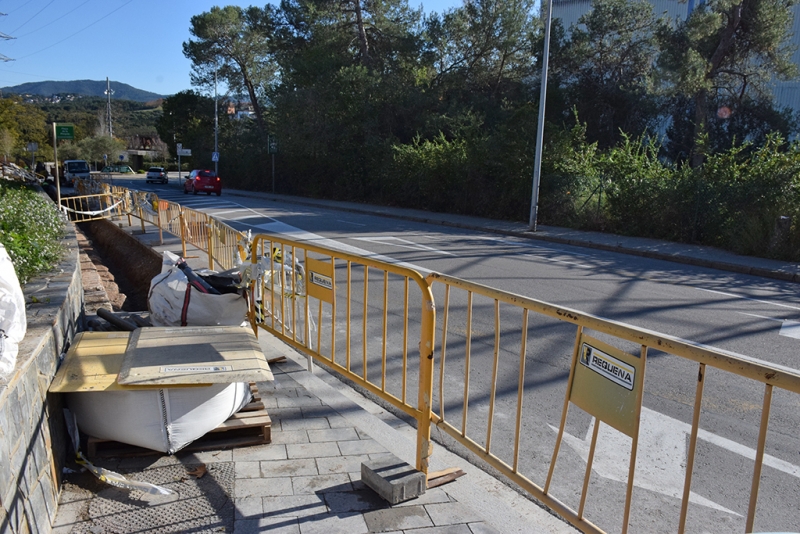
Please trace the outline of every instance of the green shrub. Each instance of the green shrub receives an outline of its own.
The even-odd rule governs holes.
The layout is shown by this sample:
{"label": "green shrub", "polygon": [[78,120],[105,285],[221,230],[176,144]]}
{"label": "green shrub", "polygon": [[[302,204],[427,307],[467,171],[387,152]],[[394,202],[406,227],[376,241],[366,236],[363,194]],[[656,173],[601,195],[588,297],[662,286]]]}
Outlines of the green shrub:
{"label": "green shrub", "polygon": [[64,236],[64,222],[53,203],[35,191],[21,184],[0,180],[0,241],[6,248],[14,266],[21,284],[25,284],[31,277],[52,269],[62,256],[62,246],[59,239]]}

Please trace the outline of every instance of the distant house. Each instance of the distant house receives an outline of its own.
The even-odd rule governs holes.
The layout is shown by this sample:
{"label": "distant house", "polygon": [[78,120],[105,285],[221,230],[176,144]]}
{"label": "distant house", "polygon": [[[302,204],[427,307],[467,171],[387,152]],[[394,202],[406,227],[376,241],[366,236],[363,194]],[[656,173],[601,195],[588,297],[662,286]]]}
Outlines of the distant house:
{"label": "distant house", "polygon": [[255,117],[252,104],[248,101],[227,101],[226,114],[238,120],[245,119],[251,119]]}
{"label": "distant house", "polygon": [[[578,19],[590,9],[592,0],[553,0],[553,18],[561,19],[563,27],[568,30],[571,26],[577,24]],[[685,20],[694,9],[696,5],[700,5],[703,0],[649,0],[654,7],[655,15],[663,14],[671,20]],[[777,81],[773,81],[773,93],[777,107],[788,107],[795,111],[800,111],[800,81]],[[800,4],[795,4],[792,8],[794,23],[791,31],[793,36],[791,44],[796,47],[793,57],[793,62],[800,67]]]}

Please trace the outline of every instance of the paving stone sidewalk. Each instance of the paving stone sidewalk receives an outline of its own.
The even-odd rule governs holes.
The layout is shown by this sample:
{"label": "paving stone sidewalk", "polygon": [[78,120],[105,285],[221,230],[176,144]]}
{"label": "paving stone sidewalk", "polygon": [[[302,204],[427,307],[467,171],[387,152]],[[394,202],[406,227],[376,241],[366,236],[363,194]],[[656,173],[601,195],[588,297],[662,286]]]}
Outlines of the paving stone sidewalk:
{"label": "paving stone sidewalk", "polygon": [[[137,491],[122,490],[103,484],[84,471],[66,474],[54,533],[161,532],[203,532],[323,534],[398,533],[476,534],[514,532],[575,532],[571,527],[528,500],[524,500],[508,489],[507,510],[496,510],[497,515],[487,520],[472,503],[459,502],[458,491],[472,497],[483,492],[481,479],[468,475],[447,485],[427,491],[423,496],[391,507],[360,481],[360,464],[393,452],[367,433],[357,421],[370,421],[374,428],[381,428],[380,417],[345,399],[328,405],[305,386],[312,380],[321,381],[306,370],[299,355],[291,355],[286,362],[272,365],[275,381],[258,383],[259,391],[273,421],[271,444],[225,450],[96,460],[95,464],[121,473],[131,479],[157,483],[178,491],[176,496],[150,496]],[[261,339],[262,347],[271,354],[285,349],[279,341]],[[187,473],[203,463],[209,475],[196,480]],[[403,440],[389,436],[389,442],[398,443]]]}

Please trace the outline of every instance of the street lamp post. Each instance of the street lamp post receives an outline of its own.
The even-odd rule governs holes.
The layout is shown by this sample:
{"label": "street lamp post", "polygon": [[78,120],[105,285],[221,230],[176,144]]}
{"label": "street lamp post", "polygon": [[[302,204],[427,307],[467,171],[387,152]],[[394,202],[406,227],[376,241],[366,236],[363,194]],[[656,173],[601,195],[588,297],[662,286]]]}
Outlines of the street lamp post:
{"label": "street lamp post", "polygon": [[218,176],[218,117],[217,94],[217,71],[215,68],[214,85],[214,150],[215,158],[214,156],[215,175]]}
{"label": "street lamp post", "polygon": [[533,177],[532,197],[531,204],[529,222],[529,229],[535,232],[537,228],[539,194],[539,190],[541,175],[541,165],[543,141],[543,135],[545,112],[546,91],[548,71],[550,33],[552,14],[552,0],[548,0],[545,27],[545,37],[543,55],[543,59],[540,94],[539,112],[537,129],[535,163]]}

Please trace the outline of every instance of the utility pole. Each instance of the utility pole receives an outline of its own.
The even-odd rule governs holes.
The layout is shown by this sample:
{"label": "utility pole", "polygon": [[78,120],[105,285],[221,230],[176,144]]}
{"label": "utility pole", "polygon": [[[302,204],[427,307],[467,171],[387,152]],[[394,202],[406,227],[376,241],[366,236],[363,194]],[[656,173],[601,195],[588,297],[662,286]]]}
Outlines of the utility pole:
{"label": "utility pole", "polygon": [[105,92],[107,96],[107,120],[108,136],[113,137],[112,119],[111,112],[111,95],[115,92],[110,89],[110,82],[107,76],[107,88]]}
{"label": "utility pole", "polygon": [[545,37],[542,64],[542,70],[538,122],[536,140],[536,146],[535,163],[533,177],[532,196],[529,223],[529,229],[535,232],[537,228],[539,193],[541,174],[541,165],[543,145],[543,135],[545,112],[546,91],[548,72],[550,34],[552,15],[552,6],[553,0],[547,0],[547,9],[545,25]]}
{"label": "utility pole", "polygon": [[214,157],[215,175],[218,176],[218,116],[217,93],[217,71],[215,67],[214,82]]}

